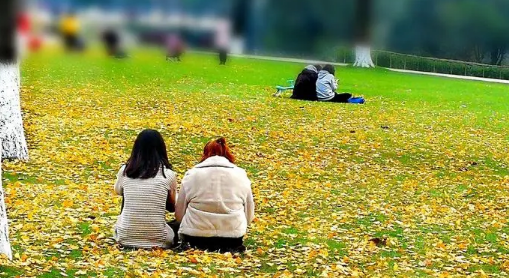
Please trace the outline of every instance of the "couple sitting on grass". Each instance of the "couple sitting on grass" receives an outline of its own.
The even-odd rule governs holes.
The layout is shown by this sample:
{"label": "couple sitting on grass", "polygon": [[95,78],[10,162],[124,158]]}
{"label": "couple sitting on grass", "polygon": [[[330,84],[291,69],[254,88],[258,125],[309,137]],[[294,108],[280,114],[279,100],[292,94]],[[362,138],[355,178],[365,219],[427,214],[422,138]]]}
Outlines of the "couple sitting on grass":
{"label": "couple sitting on grass", "polygon": [[[254,204],[250,182],[245,171],[234,164],[235,160],[228,147],[224,138],[211,141],[205,146],[201,162],[187,172],[182,181],[180,191],[177,196],[177,177],[168,159],[165,143],[160,133],[154,130],[144,130],[137,137],[130,157],[125,165],[119,170],[114,188],[116,193],[123,197],[121,213],[115,226],[114,235],[117,242],[124,247],[133,248],[168,248],[177,247],[181,250],[192,248],[211,251],[230,252],[244,252],[243,240],[248,224],[254,219]],[[166,223],[165,211],[175,212],[176,221]]]}
{"label": "couple sitting on grass", "polygon": [[338,94],[337,91],[339,82],[335,76],[336,71],[333,65],[328,64],[323,67],[319,65],[309,65],[299,74],[295,82],[292,98],[294,99],[331,102],[344,103],[364,103],[364,98],[354,97],[348,93],[344,93]]}

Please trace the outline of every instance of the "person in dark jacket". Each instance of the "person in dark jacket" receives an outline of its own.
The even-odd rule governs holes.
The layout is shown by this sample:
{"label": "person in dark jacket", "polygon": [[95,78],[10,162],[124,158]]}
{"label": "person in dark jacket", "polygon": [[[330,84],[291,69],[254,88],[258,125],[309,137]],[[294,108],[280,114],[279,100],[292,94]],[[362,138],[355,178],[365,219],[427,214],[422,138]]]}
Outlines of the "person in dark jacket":
{"label": "person in dark jacket", "polygon": [[107,29],[103,32],[102,37],[102,39],[106,49],[108,55],[112,57],[119,58],[126,58],[127,54],[125,52],[122,48],[120,35],[116,30],[112,29]]}
{"label": "person in dark jacket", "polygon": [[108,29],[104,31],[103,36],[102,38],[108,55],[113,56],[116,54],[119,48],[120,43],[120,39],[117,32],[112,29]]}
{"label": "person in dark jacket", "polygon": [[318,77],[318,72],[323,68],[319,65],[309,65],[299,74],[296,80],[294,88],[292,97],[291,98],[295,99],[315,101],[317,100],[316,88],[316,84]]}

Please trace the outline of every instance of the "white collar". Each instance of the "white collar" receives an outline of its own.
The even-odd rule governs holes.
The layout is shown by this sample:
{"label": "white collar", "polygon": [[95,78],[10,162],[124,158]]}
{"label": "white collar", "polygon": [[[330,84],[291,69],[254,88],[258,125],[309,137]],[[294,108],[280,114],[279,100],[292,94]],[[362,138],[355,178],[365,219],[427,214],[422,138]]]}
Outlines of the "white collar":
{"label": "white collar", "polygon": [[196,165],[195,168],[219,167],[234,168],[236,166],[232,163],[226,158],[222,156],[213,156],[208,158],[204,161]]}

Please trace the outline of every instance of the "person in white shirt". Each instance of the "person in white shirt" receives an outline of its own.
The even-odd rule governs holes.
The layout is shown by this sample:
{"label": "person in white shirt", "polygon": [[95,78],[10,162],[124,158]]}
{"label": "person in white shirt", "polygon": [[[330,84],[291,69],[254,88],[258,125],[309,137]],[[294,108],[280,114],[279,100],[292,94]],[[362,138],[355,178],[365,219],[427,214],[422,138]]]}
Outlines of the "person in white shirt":
{"label": "person in white shirt", "polygon": [[242,252],[246,249],[243,245],[243,238],[247,231],[248,226],[254,218],[254,204],[250,181],[245,170],[234,165],[235,159],[228,147],[224,138],[219,138],[208,143],[205,147],[201,162],[187,172],[183,179],[176,206],[176,219],[180,223],[179,236],[182,240],[182,245],[202,250],[226,252]]}

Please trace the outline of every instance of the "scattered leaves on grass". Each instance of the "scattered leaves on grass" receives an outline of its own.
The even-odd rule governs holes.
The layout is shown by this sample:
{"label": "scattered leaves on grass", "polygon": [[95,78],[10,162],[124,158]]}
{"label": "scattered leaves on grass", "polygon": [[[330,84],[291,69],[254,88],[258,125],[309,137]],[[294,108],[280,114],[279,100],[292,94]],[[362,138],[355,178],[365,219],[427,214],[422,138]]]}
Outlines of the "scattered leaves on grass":
{"label": "scattered leaves on grass", "polygon": [[[188,277],[289,277],[293,276],[350,277],[410,277],[507,276],[509,272],[508,218],[509,182],[507,143],[509,109],[501,104],[506,100],[507,88],[496,85],[347,68],[339,70],[345,90],[367,97],[368,103],[363,106],[307,102],[272,97],[270,86],[300,71],[300,65],[237,59],[228,67],[214,67],[213,57],[189,55],[180,65],[169,64],[152,52],[133,53],[133,58],[122,62],[106,59],[94,52],[85,57],[49,54],[31,58],[24,66],[22,103],[31,159],[28,163],[5,162],[3,175],[14,256],[13,262],[1,261],[0,276],[15,277],[173,277],[177,275]],[[135,136],[145,127],[161,130],[166,141],[171,162],[181,179],[185,171],[197,163],[205,142],[217,136],[229,138],[240,167],[245,168],[252,181],[256,204],[256,218],[245,240],[248,251],[242,255],[189,251],[178,253],[162,250],[121,250],[112,239],[112,229],[120,209],[120,200],[112,191],[116,172],[128,156]],[[390,133],[380,126],[392,127]],[[461,110],[459,103],[469,103]]]}

